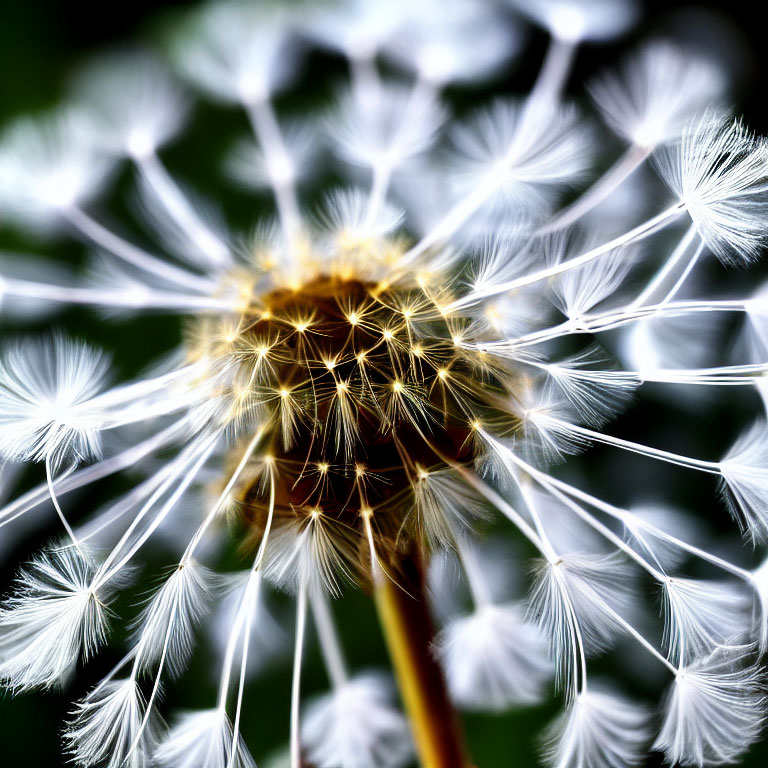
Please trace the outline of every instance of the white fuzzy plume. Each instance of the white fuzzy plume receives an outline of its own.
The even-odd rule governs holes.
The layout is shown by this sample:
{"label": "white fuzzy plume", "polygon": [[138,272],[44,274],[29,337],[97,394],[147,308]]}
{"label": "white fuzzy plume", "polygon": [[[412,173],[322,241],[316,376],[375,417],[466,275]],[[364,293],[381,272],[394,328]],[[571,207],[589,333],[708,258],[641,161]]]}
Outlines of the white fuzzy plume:
{"label": "white fuzzy plume", "polygon": [[[622,333],[621,356],[624,366],[639,372],[641,376],[646,373],[651,375],[661,369],[695,368],[719,361],[712,360],[713,352],[717,351],[721,342],[722,319],[716,312],[703,317],[701,313],[675,315],[655,314],[629,324]],[[665,393],[676,394],[676,389],[666,388]]]}
{"label": "white fuzzy plume", "polygon": [[552,383],[577,411],[580,417],[587,423],[598,426],[617,413],[625,405],[641,382],[639,376],[621,370],[598,347],[590,347],[575,355],[561,361],[544,365],[544,369]]}
{"label": "white fuzzy plume", "polygon": [[666,580],[663,584],[665,627],[665,639],[672,659],[684,662],[692,658],[697,658],[710,652],[720,645],[744,640],[750,626],[749,613],[751,602],[740,585],[723,582],[716,582],[674,577]]}
{"label": "white fuzzy plume", "polygon": [[352,573],[340,545],[346,532],[335,520],[328,518],[319,510],[313,510],[306,518],[293,520],[276,528],[270,537],[265,566],[265,576],[279,587],[295,594],[303,584],[311,590],[325,590],[335,595],[340,594],[342,580],[351,579]]}
{"label": "white fuzzy plume", "polygon": [[625,529],[627,540],[636,552],[652,565],[657,566],[664,572],[677,568],[688,555],[685,549],[665,537],[666,534],[688,544],[694,545],[698,543],[701,537],[697,535],[699,527],[696,520],[687,516],[679,510],[667,507],[649,506],[641,506],[627,511],[621,518]]}
{"label": "white fuzzy plume", "polygon": [[546,658],[546,643],[536,627],[525,621],[523,612],[517,604],[499,605],[486,604],[481,606],[472,614],[454,620],[441,631],[436,640],[436,651],[444,667],[451,696],[462,707],[474,710],[499,711],[515,705],[531,704],[541,699],[544,687],[553,670]]}
{"label": "white fuzzy plume", "polygon": [[450,470],[430,471],[420,468],[413,486],[414,500],[414,508],[413,512],[431,544],[448,548],[455,546],[455,537],[469,529],[474,522],[487,516],[487,512],[482,503],[458,474]]}
{"label": "white fuzzy plume", "polygon": [[[248,673],[253,674],[268,669],[287,654],[290,649],[287,629],[273,612],[266,593],[268,588],[262,584],[259,590],[257,604],[251,607],[253,617],[249,627],[240,634],[234,658],[239,658],[247,630],[249,652],[246,664]],[[254,593],[254,583],[249,570],[217,577],[221,587],[216,600],[211,617],[205,624],[215,648],[223,656],[226,652],[232,629],[238,622],[244,605],[248,605],[248,595]]]}
{"label": "white fuzzy plume", "polygon": [[295,66],[295,57],[288,55],[288,15],[275,6],[268,10],[263,7],[229,0],[206,5],[197,11],[176,40],[172,41],[172,52],[174,63],[182,75],[208,96],[218,101],[252,104],[267,98],[289,83]]}
{"label": "white fuzzy plume", "polygon": [[343,0],[327,7],[314,5],[303,8],[302,32],[319,45],[339,52],[353,59],[364,59],[374,56],[383,43],[402,27],[405,15],[412,5],[405,0],[388,0],[384,2],[377,0]]}
{"label": "white fuzzy plume", "polygon": [[660,174],[685,206],[702,239],[717,257],[726,263],[737,264],[756,260],[768,234],[766,214],[768,210],[768,149],[764,139],[754,138],[740,122],[723,122],[710,115],[692,125],[684,132],[679,147],[663,151],[659,159]]}
{"label": "white fuzzy plume", "polygon": [[0,365],[0,454],[10,459],[43,461],[48,459],[55,466],[65,459],[78,461],[100,454],[99,414],[84,409],[83,405],[100,390],[105,377],[107,362],[102,355],[88,346],[58,337],[49,342],[30,342],[12,346],[6,350]]}
{"label": "white fuzzy plume", "polygon": [[[570,320],[578,321],[601,302],[609,297],[615,296],[635,261],[636,249],[624,247],[616,249],[575,269],[569,270],[559,275],[552,285],[554,303]],[[571,242],[564,235],[551,235],[546,245],[547,256],[554,263],[566,261],[575,253],[584,252],[589,249],[591,243]]]}
{"label": "white fuzzy plume", "polygon": [[759,605],[759,610],[755,610],[755,615],[759,639],[759,648],[761,653],[765,653],[768,648],[768,559],[765,559],[751,574],[751,583],[756,592]]}
{"label": "white fuzzy plume", "polygon": [[22,690],[37,687],[50,687],[61,683],[73,670],[80,656],[89,657],[104,640],[108,594],[96,593],[91,587],[95,566],[75,549],[52,550],[40,556],[19,574],[14,592],[0,609],[0,678],[13,689]]}
{"label": "white fuzzy plume", "polygon": [[546,735],[544,755],[547,765],[553,768],[626,768],[640,764],[645,756],[649,735],[648,724],[649,716],[646,709],[615,694],[590,690],[578,694],[571,705],[550,727]]}
{"label": "white fuzzy plume", "polygon": [[762,420],[745,432],[736,442],[721,462],[721,472],[726,498],[733,514],[744,530],[755,542],[768,540],[768,509],[765,502],[768,497],[768,423]]}
{"label": "white fuzzy plume", "polygon": [[[589,447],[589,440],[569,427],[580,419],[570,402],[556,390],[554,386],[546,387],[529,385],[520,391],[510,409],[520,419],[519,433],[516,437],[514,447],[505,450],[518,450],[532,463],[539,464],[563,461],[568,454],[577,454]],[[499,458],[502,459],[503,448],[499,448]],[[499,446],[503,445],[500,441],[496,441]]]}
{"label": "white fuzzy plume", "polygon": [[467,184],[466,189],[487,189],[487,199],[503,205],[507,213],[539,213],[551,197],[554,189],[579,177],[587,162],[587,142],[583,127],[579,125],[576,113],[570,109],[551,110],[534,118],[527,117],[522,106],[513,102],[499,100],[476,114],[451,134],[459,154],[456,163],[459,175]]}
{"label": "white fuzzy plume", "polygon": [[393,169],[410,159],[429,149],[436,140],[445,117],[443,110],[435,99],[427,96],[417,97],[401,87],[384,85],[374,93],[360,94],[352,91],[342,99],[329,136],[340,156],[346,161],[363,167]]}
{"label": "white fuzzy plume", "polygon": [[93,123],[92,140],[106,150],[139,158],[149,155],[166,142],[170,140],[183,128],[188,106],[186,98],[159,61],[145,53],[133,52],[105,56],[80,73],[74,84],[74,97],[82,103]]}
{"label": "white fuzzy plume", "polygon": [[711,61],[666,41],[656,41],[626,62],[620,75],[602,75],[590,88],[590,92],[608,125],[620,135],[641,147],[648,149],[677,138],[691,118],[716,104],[721,98],[726,83],[720,69]]}
{"label": "white fuzzy plume", "polygon": [[630,579],[632,575],[623,557],[619,553],[608,555],[569,554],[560,556],[556,562],[540,561],[535,566],[535,578],[530,597],[530,614],[545,633],[549,641],[551,658],[557,662],[557,682],[570,691],[579,675],[579,660],[581,653],[599,653],[610,645],[618,630],[615,614],[625,616],[631,606]]}
{"label": "white fuzzy plume", "polygon": [[154,757],[157,765],[164,768],[257,768],[239,733],[233,757],[232,752],[234,739],[232,726],[224,710],[218,708],[185,713],[167,735],[155,752]]}
{"label": "white fuzzy plume", "polygon": [[152,598],[138,621],[137,652],[142,667],[146,669],[159,662],[163,655],[169,668],[175,676],[181,673],[192,651],[196,630],[201,620],[207,614],[216,584],[214,574],[208,569],[193,560],[189,560],[177,567]]}
{"label": "white fuzzy plume", "polygon": [[391,694],[389,682],[380,675],[368,673],[349,680],[309,706],[304,716],[301,738],[309,761],[318,768],[399,768],[409,763],[412,753],[410,734],[407,720],[391,705]]}
{"label": "white fuzzy plume", "polygon": [[86,201],[98,192],[108,176],[112,163],[89,144],[80,117],[71,112],[51,114],[42,119],[23,118],[11,125],[0,137],[0,211],[18,219],[20,223],[35,229],[54,226],[60,223],[60,215],[70,207]]}
{"label": "white fuzzy plume", "polygon": [[[510,25],[493,4],[478,4],[470,0],[423,0],[407,6],[409,15],[402,27],[385,46],[385,53],[423,80],[441,86],[450,82],[470,83],[492,75],[503,67],[517,51],[521,35],[516,26]],[[482,45],[477,45],[476,40],[482,40]]]}
{"label": "white fuzzy plume", "polygon": [[590,525],[560,498],[545,490],[535,486],[528,490],[527,497],[533,504],[542,530],[555,552],[566,552],[570,554],[583,553],[589,556],[605,555],[614,550],[603,536]]}
{"label": "white fuzzy plume", "polygon": [[662,728],[653,748],[664,752],[668,763],[690,766],[718,765],[735,762],[759,735],[764,721],[765,701],[759,668],[751,665],[749,658],[751,651],[747,647],[730,651],[719,649],[710,655],[694,662],[680,671],[668,696],[666,714]]}
{"label": "white fuzzy plume", "polygon": [[325,150],[319,127],[310,122],[292,121],[282,127],[285,155],[275,155],[266,151],[264,147],[250,137],[240,140],[234,145],[225,162],[225,170],[232,179],[246,187],[259,189],[268,188],[272,183],[276,186],[304,181],[314,172]]}
{"label": "white fuzzy plume", "polygon": [[367,195],[361,190],[352,188],[346,189],[342,188],[330,192],[326,197],[321,215],[323,228],[335,244],[347,247],[392,235],[403,223],[405,215],[401,209],[388,203],[382,203],[374,216],[370,216],[370,203]]}
{"label": "white fuzzy plume", "polygon": [[558,39],[571,43],[576,43],[582,40],[607,40],[619,36],[634,24],[639,12],[639,4],[631,0],[509,0],[510,5],[542,26]]}
{"label": "white fuzzy plume", "polygon": [[106,768],[149,768],[152,750],[162,726],[158,717],[152,712],[145,724],[146,704],[134,678],[104,682],[76,706],[75,717],[64,734],[74,762],[87,768],[102,766]]}

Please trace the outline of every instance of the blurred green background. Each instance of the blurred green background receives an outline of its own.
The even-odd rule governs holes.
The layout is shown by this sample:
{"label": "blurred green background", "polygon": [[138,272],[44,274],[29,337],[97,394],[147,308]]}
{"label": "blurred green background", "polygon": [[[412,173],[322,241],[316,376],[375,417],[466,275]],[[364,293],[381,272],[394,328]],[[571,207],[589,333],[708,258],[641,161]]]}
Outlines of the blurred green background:
{"label": "blurred green background", "polygon": [[[7,122],[16,114],[44,109],[59,98],[73,69],[95,52],[140,41],[152,41],[185,3],[156,4],[142,0],[120,4],[25,0],[0,6],[0,122]],[[703,17],[697,30],[677,12],[689,3],[648,3],[646,19],[628,40],[603,48],[588,47],[579,59],[574,84],[598,69],[615,62],[626,46],[658,29],[697,34],[705,43],[732,50],[736,86],[733,97],[753,128],[764,133],[768,127],[768,113],[764,104],[768,81],[768,55],[747,3],[709,3],[714,16]],[[12,768],[54,768],[64,765],[59,734],[72,700],[82,695],[119,657],[119,637],[62,692],[0,698],[0,765]],[[245,132],[243,120],[232,111],[203,106],[198,110],[190,132],[165,154],[170,168],[215,196],[234,226],[246,231],[269,207],[269,200],[251,197],[220,181],[221,161],[232,140]],[[148,362],[174,347],[180,327],[174,318],[150,317],[137,320],[93,321],[93,314],[71,310],[55,316],[55,324],[114,352],[117,377],[134,375]],[[555,698],[545,706],[498,716],[468,716],[465,720],[473,758],[479,768],[523,768],[536,765],[536,736],[559,709]],[[250,683],[243,731],[258,761],[286,741],[290,669],[281,661]],[[757,405],[756,400],[725,403],[692,417],[657,402],[651,404],[668,435],[679,429],[688,430],[702,455],[719,450],[723,439],[730,440]],[[374,614],[366,598],[358,593],[344,598],[338,611],[350,662],[354,667],[387,665]],[[345,69],[339,60],[314,53],[299,91],[279,102],[281,112],[301,112],[325,101]],[[211,706],[215,692],[215,667],[203,646],[180,683],[169,686],[166,710]],[[606,484],[603,459],[611,461],[617,502],[632,489],[659,483],[653,466],[640,468],[606,451],[595,450],[587,469],[595,482]],[[654,696],[664,680],[647,673],[643,653],[630,646],[597,665],[625,681],[629,692]],[[526,92],[543,52],[544,36],[533,32],[530,50],[510,79],[488,87],[483,93],[457,91],[450,96],[460,110],[497,91]],[[730,530],[709,486],[687,477],[672,490],[675,502],[708,518],[715,532]],[[26,251],[81,262],[82,248],[64,239],[50,243],[27,240],[0,222],[0,249]],[[0,580],[5,590],[20,559],[30,554],[56,532],[48,517],[14,541],[14,556],[4,549],[5,562],[0,563]],[[658,430],[650,427],[642,403],[621,418],[622,435],[664,443]],[[314,648],[306,663],[305,691],[323,690],[326,682]],[[126,485],[125,480],[80,496],[77,503],[85,510]],[[46,330],[47,322],[19,326],[6,321],[0,328],[3,337]],[[756,768],[768,764],[768,746],[754,748],[744,764]],[[113,204],[129,186],[127,177],[118,182]],[[158,552],[149,571],[167,564]],[[40,480],[33,471],[23,479],[28,484]],[[730,276],[733,286],[745,285],[744,278]],[[650,756],[646,766],[660,765],[658,756]],[[277,598],[277,611],[290,609]],[[719,272],[712,271],[709,280],[723,279]]]}

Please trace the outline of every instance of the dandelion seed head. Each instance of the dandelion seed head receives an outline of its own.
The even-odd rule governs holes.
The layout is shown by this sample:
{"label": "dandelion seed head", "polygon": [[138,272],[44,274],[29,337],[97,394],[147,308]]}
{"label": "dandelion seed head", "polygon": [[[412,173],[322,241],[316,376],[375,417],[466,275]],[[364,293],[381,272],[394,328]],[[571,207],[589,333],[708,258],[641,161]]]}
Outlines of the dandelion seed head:
{"label": "dandelion seed head", "polygon": [[[403,768],[416,758],[423,764],[470,764],[454,708],[498,712],[561,695],[564,710],[549,730],[543,760],[558,768],[616,768],[640,764],[650,748],[664,753],[667,764],[707,766],[735,760],[760,736],[765,710],[762,661],[768,642],[766,568],[710,536],[692,509],[672,512],[666,501],[687,498],[684,473],[699,480],[696,499],[720,486],[739,533],[758,548],[768,540],[765,289],[718,298],[718,279],[698,280],[700,271],[756,262],[766,240],[767,142],[722,112],[728,86],[717,62],[689,56],[684,41],[651,42],[614,73],[577,83],[579,46],[621,37],[640,11],[630,0],[428,0],[342,0],[327,7],[217,0],[187,14],[171,31],[166,56],[126,51],[97,61],[73,77],[65,107],[37,119],[23,118],[0,134],[0,216],[34,234],[73,236],[93,250],[84,272],[17,254],[0,256],[0,312],[38,319],[75,304],[109,325],[171,314],[184,318],[174,350],[132,380],[111,382],[106,355],[58,334],[30,342],[3,341],[0,351],[0,529],[47,506],[65,534],[22,570],[0,610],[0,681],[13,692],[60,686],[106,642],[112,621],[131,630],[113,633],[125,652],[104,680],[81,697],[65,730],[66,748],[79,766],[251,768],[263,745],[247,745],[251,676],[293,659],[285,734],[290,768]],[[201,194],[185,180],[183,140],[195,95],[219,104],[205,119],[209,131],[224,109],[240,110],[245,137],[232,137],[221,171],[247,195],[260,194],[245,235],[231,225],[227,194]],[[625,698],[620,663],[609,688],[593,683],[594,657],[624,653],[629,643],[671,679],[665,717],[655,738],[647,701]],[[373,598],[408,713],[399,712],[387,676],[355,669],[369,647],[346,654],[349,615],[336,607],[356,588]],[[213,649],[217,698],[164,723],[165,687]],[[547,51],[530,93],[480,98],[529,48],[523,17],[548,32]],[[119,168],[121,186],[135,184],[130,226],[104,224],[112,195],[95,202]],[[136,565],[171,552],[173,560],[136,600],[114,600]],[[706,399],[689,396],[692,386],[751,419],[731,448]],[[131,479],[123,494],[92,512],[73,494],[124,474]],[[320,655],[331,690],[303,707],[302,669]],[[41,485],[11,496],[25,462],[44,464]],[[461,578],[426,586],[431,564],[451,561]],[[349,70],[322,88],[323,71],[304,73],[330,53],[333,68]],[[687,431],[667,414],[682,402],[697,426]],[[510,529],[523,543],[498,564]],[[141,352],[143,336],[114,332],[115,347],[125,337]],[[642,698],[652,698],[655,678],[648,674]],[[715,448],[687,439],[705,431]],[[629,145],[617,158],[614,133]],[[197,648],[202,631],[215,642]]]}
{"label": "dandelion seed head", "polygon": [[[362,277],[378,271],[374,260],[385,248],[375,241],[359,247],[352,262],[347,252],[337,257],[355,265],[356,277],[339,278],[333,260],[317,258],[312,279],[295,287],[281,287],[279,270],[272,291],[252,296],[252,304],[234,323],[224,319],[224,326],[208,319],[191,331],[190,362],[204,361],[212,373],[226,371],[222,386],[232,388],[233,407],[245,410],[234,419],[246,434],[252,432],[248,410],[253,402],[267,403],[257,414],[265,429],[276,434],[263,440],[278,466],[276,526],[284,520],[291,525],[319,508],[338,534],[339,553],[351,564],[358,555],[349,545],[349,532],[361,533],[360,508],[372,504],[386,529],[375,534],[377,552],[392,551],[403,534],[414,535],[424,525],[435,540],[450,545],[454,535],[453,524],[443,519],[446,507],[460,502],[464,507],[472,496],[450,466],[466,461],[467,413],[492,407],[491,392],[501,396],[512,382],[488,379],[479,387],[473,356],[457,349],[462,337],[435,311],[400,309],[420,302],[427,308],[428,296],[412,276],[406,273],[386,289]],[[252,489],[244,476],[236,490],[249,524],[262,529],[271,504],[259,478]],[[429,349],[412,358],[412,336],[429,338]],[[444,436],[434,429],[442,421]],[[365,447],[376,443],[375,455]]]}

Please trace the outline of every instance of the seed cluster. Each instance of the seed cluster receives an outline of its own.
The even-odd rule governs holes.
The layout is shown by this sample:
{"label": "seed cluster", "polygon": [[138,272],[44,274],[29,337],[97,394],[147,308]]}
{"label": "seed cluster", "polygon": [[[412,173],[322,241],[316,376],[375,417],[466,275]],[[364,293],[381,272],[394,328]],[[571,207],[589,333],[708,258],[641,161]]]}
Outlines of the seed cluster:
{"label": "seed cluster", "polygon": [[259,453],[236,494],[243,514],[258,540],[265,525],[270,502],[265,469],[273,465],[275,525],[324,522],[333,545],[350,570],[363,581],[370,572],[369,547],[373,536],[378,556],[386,555],[416,539],[450,540],[452,533],[429,519],[442,489],[472,505],[469,493],[455,476],[455,469],[473,459],[472,426],[505,393],[500,378],[478,353],[462,349],[464,320],[443,316],[435,296],[424,284],[385,286],[333,274],[318,275],[297,288],[277,288],[253,303],[238,320],[236,328],[224,328],[220,319],[208,321],[196,333],[204,342],[207,354],[236,368],[235,385],[237,406],[256,423],[269,424]]}

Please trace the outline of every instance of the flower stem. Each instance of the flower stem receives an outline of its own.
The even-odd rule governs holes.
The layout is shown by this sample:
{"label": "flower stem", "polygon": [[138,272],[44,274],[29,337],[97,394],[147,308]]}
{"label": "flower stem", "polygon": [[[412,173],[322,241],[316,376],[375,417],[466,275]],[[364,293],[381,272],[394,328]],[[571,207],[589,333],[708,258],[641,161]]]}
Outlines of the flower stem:
{"label": "flower stem", "polygon": [[396,677],[410,721],[421,768],[468,768],[468,763],[462,730],[458,717],[450,702],[442,672],[431,652],[434,630],[426,599],[424,572],[419,553],[413,549],[398,562],[395,580],[385,577],[377,580],[374,591],[379,618],[392,659]]}

